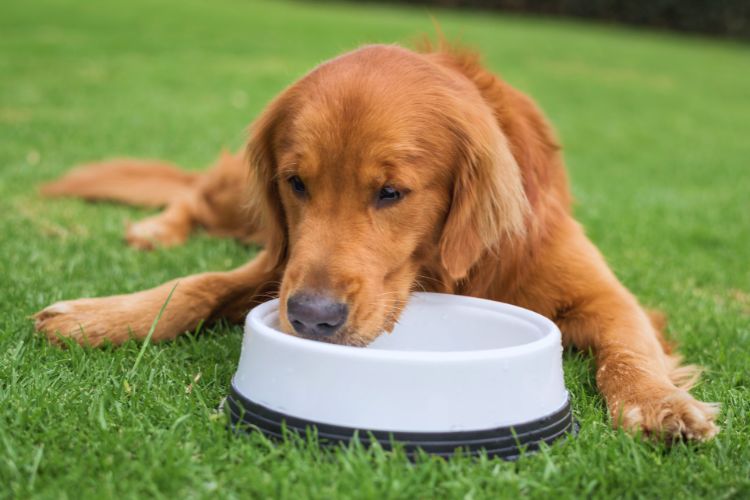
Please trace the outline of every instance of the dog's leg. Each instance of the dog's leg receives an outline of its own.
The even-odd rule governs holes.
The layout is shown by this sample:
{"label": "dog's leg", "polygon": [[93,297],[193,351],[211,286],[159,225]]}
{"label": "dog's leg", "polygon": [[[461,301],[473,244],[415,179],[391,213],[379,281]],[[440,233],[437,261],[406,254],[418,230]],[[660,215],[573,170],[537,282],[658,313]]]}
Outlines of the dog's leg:
{"label": "dog's leg", "polygon": [[231,320],[237,321],[254,304],[268,300],[278,277],[268,270],[268,259],[265,252],[261,252],[256,259],[234,271],[205,273],[174,280],[152,289],[131,294],[89,299],[82,299],[58,302],[35,314],[36,330],[45,334],[51,341],[56,342],[62,337],[71,338],[80,343],[96,346],[107,340],[115,344],[120,344],[132,337],[138,339],[146,337],[154,321],[172,291],[172,295],[152,335],[153,342],[171,339],[182,333],[193,330],[203,321],[229,316]]}
{"label": "dog's leg", "polygon": [[168,207],[165,212],[136,223],[128,224],[126,231],[126,241],[132,246],[142,249],[150,249],[156,246],[172,246],[182,244],[188,237],[194,224],[192,205],[198,187],[206,174],[187,172],[165,162],[146,160],[117,159],[85,165],[75,168],[58,180],[44,185],[39,189],[43,195],[51,197],[77,197],[93,201],[112,201],[146,207]]}
{"label": "dog's leg", "polygon": [[139,221],[127,224],[125,237],[129,246],[143,250],[150,250],[156,247],[169,247],[183,244],[187,239],[196,223],[193,206],[193,196],[189,195],[174,201],[168,205],[167,209],[158,214]]}
{"label": "dog's leg", "polygon": [[157,215],[129,225],[126,232],[126,239],[131,246],[143,249],[150,249],[156,246],[172,246],[183,243],[195,226],[200,226],[210,234],[237,238],[244,242],[263,243],[257,217],[252,212],[252,204],[248,203],[251,179],[242,156],[223,152],[213,165],[193,187],[191,191],[179,198],[172,200],[165,211]]}
{"label": "dog's leg", "polygon": [[167,247],[184,243],[195,226],[201,226],[211,234],[234,237],[246,242],[261,242],[256,220],[250,212],[247,201],[249,177],[242,156],[223,152],[215,163],[207,170],[201,173],[186,172],[163,162],[122,159],[87,165],[74,169],[59,180],[42,186],[40,191],[43,195],[52,197],[67,196],[78,197],[89,200],[105,200],[150,207],[167,207],[164,212],[137,222],[129,223],[126,229],[125,238],[129,245],[141,249],[152,249],[158,246]]}
{"label": "dog's leg", "polygon": [[680,366],[680,356],[665,353],[661,335],[646,312],[631,293],[621,284],[610,270],[599,252],[577,226],[548,259],[548,268],[545,272],[560,279],[553,286],[566,297],[565,306],[558,309],[556,320],[563,332],[564,340],[582,350],[594,350],[597,364],[596,382],[605,399],[615,426],[659,437],[673,438],[680,436],[698,440],[708,440],[719,431],[714,422],[719,406],[696,400],[687,392],[697,380],[700,370],[693,366]]}
{"label": "dog's leg", "polygon": [[192,191],[194,185],[202,174],[184,171],[173,165],[161,161],[126,159],[115,159],[76,167],[59,179],[41,186],[40,191],[44,196],[55,197],[77,197],[93,201],[112,201],[139,206],[162,207]]}

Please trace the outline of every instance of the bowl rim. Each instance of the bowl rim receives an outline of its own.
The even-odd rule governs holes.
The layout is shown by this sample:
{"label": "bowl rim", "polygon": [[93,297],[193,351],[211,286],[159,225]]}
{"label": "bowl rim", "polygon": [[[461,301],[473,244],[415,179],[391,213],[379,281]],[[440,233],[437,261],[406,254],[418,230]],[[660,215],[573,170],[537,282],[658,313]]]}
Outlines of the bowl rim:
{"label": "bowl rim", "polygon": [[300,349],[313,353],[335,357],[342,356],[374,361],[405,361],[440,362],[503,359],[520,356],[539,350],[543,350],[551,344],[558,344],[562,350],[560,329],[551,320],[533,311],[509,304],[481,298],[429,292],[415,292],[410,295],[420,300],[435,301],[448,300],[457,304],[493,311],[510,316],[534,324],[542,333],[541,338],[519,345],[499,348],[452,351],[370,349],[361,347],[333,344],[303,338],[277,330],[266,324],[265,320],[271,315],[277,312],[279,299],[274,299],[253,308],[247,316],[245,327],[245,335],[253,332],[274,342],[279,343],[288,348]]}

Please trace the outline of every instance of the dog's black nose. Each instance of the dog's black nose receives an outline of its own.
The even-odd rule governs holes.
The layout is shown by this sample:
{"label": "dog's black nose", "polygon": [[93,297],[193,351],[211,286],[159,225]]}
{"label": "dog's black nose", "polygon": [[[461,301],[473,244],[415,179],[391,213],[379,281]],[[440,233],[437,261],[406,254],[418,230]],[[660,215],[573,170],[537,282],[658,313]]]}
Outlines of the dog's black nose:
{"label": "dog's black nose", "polygon": [[290,297],[287,302],[287,316],[289,321],[298,334],[309,337],[329,337],[336,333],[345,323],[348,315],[348,304],[338,302],[324,295],[305,293],[299,293]]}

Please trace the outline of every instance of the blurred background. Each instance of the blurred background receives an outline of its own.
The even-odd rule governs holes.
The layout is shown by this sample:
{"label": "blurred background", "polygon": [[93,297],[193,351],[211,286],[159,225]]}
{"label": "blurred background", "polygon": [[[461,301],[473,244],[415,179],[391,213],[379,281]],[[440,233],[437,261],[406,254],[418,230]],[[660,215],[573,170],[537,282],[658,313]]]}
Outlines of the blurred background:
{"label": "blurred background", "polygon": [[699,33],[741,38],[750,38],[750,2],[743,0],[638,0],[634,1],[620,0],[391,0],[392,3],[415,4],[449,8],[466,8],[493,11],[543,15],[550,17],[574,17],[604,22]]}

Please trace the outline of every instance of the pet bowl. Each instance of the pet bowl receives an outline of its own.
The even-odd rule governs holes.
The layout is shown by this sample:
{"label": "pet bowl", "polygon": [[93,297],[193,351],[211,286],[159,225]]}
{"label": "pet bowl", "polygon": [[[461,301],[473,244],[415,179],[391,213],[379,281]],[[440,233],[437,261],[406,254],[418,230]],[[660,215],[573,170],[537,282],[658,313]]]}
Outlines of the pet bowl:
{"label": "pet bowl", "polygon": [[304,433],[307,427],[315,427],[321,444],[347,442],[355,437],[366,444],[377,441],[387,448],[399,441],[410,454],[419,448],[427,452],[447,456],[459,449],[474,455],[485,449],[488,455],[514,458],[522,449],[533,450],[575,430],[563,377],[561,335],[554,323],[540,315],[521,308],[484,299],[429,293],[414,293],[391,334],[383,333],[366,348],[336,345],[295,337],[278,330],[278,299],[255,307],[247,317],[240,360],[226,404],[233,427],[252,427],[271,437],[281,437],[285,429]]}

